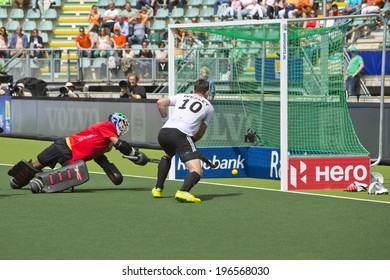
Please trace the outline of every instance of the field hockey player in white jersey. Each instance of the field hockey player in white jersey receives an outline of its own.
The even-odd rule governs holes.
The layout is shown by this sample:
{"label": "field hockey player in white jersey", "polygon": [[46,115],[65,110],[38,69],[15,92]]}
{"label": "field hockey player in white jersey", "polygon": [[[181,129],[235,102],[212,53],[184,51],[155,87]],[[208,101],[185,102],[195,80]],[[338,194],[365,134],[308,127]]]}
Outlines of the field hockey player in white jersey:
{"label": "field hockey player in white jersey", "polygon": [[[180,94],[173,96],[165,97],[158,100],[157,106],[163,120],[164,124],[158,135],[158,141],[165,153],[160,162],[158,167],[157,182],[155,187],[152,191],[153,197],[157,198],[162,197],[162,192],[164,188],[164,184],[170,169],[172,157],[177,153],[181,160],[188,169],[189,173],[186,176],[182,185],[175,195],[175,199],[181,202],[194,203],[201,202],[201,199],[196,197],[190,193],[191,189],[198,183],[203,173],[199,154],[196,147],[195,142],[202,138],[211,120],[214,110],[210,102],[207,100],[209,91],[209,83],[204,80],[200,79],[195,82],[193,94]],[[174,106],[173,114],[168,118],[168,106]]]}

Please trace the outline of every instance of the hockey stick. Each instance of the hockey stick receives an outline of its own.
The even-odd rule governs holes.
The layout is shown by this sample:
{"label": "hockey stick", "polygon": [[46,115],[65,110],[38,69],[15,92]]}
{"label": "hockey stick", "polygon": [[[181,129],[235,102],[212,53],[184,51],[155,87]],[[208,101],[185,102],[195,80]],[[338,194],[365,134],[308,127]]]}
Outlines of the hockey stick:
{"label": "hockey stick", "polygon": [[[122,155],[122,158],[125,158],[131,160],[138,160],[138,157],[136,156]],[[148,157],[148,162],[155,163],[159,163],[160,161],[159,159],[149,158]]]}
{"label": "hockey stick", "polygon": [[219,165],[219,161],[217,161],[214,163],[213,163],[208,159],[201,153],[198,151],[197,151],[199,156],[202,161],[206,163],[209,167],[213,168],[217,168]]}

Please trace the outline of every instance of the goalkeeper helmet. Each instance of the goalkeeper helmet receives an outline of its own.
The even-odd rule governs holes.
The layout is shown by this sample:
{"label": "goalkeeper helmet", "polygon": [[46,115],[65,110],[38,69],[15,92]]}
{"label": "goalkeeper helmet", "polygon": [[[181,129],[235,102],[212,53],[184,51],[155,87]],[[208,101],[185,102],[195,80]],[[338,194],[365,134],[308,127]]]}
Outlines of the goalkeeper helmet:
{"label": "goalkeeper helmet", "polygon": [[116,132],[118,136],[119,137],[126,133],[128,131],[129,127],[129,123],[128,119],[124,114],[119,112],[115,112],[109,116],[108,120],[115,124],[116,128]]}

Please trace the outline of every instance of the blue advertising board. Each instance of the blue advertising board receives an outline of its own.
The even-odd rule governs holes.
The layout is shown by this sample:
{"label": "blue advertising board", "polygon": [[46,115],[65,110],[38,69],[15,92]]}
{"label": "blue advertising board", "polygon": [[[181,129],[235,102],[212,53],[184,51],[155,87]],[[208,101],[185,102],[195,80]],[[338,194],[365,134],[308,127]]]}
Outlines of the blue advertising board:
{"label": "blue advertising board", "polygon": [[[280,67],[280,58],[265,58],[264,71],[263,68],[263,58],[255,58],[255,80],[260,81],[264,74],[264,81],[279,81],[281,72]],[[288,79],[290,81],[299,82],[303,82],[303,60],[300,58],[288,58],[288,74],[289,72]]]}
{"label": "blue advertising board", "polygon": [[11,97],[9,96],[0,96],[0,126],[3,133],[11,133],[12,131],[12,127],[11,108]]}
{"label": "blue advertising board", "polygon": [[[198,150],[207,158],[214,163],[218,160],[219,164],[218,168],[213,169],[202,162],[203,178],[229,178],[246,177],[279,180],[280,158],[280,150],[275,148],[253,147],[213,147],[211,148],[199,148]],[[186,176],[188,172],[178,156],[175,157],[176,177],[178,179],[182,179]],[[237,175],[232,174],[232,169],[237,169]]]}

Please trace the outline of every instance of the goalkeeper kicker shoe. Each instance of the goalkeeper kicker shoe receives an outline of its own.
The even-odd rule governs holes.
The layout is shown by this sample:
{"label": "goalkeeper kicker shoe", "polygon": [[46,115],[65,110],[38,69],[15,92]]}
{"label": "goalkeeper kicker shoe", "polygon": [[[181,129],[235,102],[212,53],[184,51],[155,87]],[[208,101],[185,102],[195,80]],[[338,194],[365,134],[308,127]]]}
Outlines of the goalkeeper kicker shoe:
{"label": "goalkeeper kicker shoe", "polygon": [[198,203],[202,200],[196,197],[190,193],[185,191],[180,191],[180,190],[176,192],[175,198],[177,201],[189,203]]}
{"label": "goalkeeper kicker shoe", "polygon": [[160,188],[153,188],[151,192],[153,197],[156,198],[161,198],[162,196],[162,189]]}

